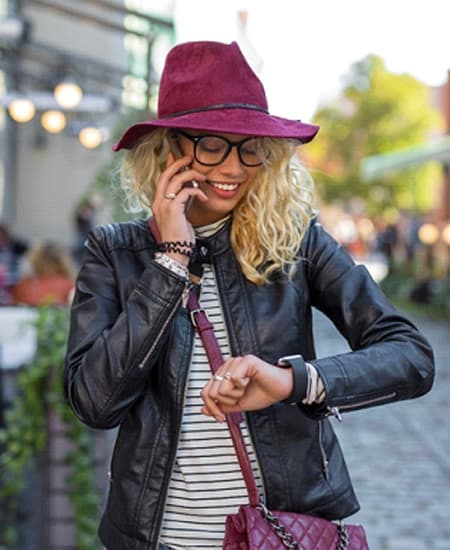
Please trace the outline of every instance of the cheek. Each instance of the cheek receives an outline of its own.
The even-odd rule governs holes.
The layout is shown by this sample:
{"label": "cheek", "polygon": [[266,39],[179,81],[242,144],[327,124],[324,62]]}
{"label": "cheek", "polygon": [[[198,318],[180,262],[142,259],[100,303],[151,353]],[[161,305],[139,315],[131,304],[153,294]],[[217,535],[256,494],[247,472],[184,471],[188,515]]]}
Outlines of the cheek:
{"label": "cheek", "polygon": [[251,186],[255,183],[255,179],[257,178],[260,173],[261,169],[261,167],[256,167],[252,168],[248,167],[247,169],[246,167],[247,181],[247,187]]}
{"label": "cheek", "polygon": [[190,165],[192,169],[193,169],[200,173],[209,179],[212,179],[212,175],[214,172],[215,167],[209,167],[202,165],[198,163],[194,160],[192,164]]}

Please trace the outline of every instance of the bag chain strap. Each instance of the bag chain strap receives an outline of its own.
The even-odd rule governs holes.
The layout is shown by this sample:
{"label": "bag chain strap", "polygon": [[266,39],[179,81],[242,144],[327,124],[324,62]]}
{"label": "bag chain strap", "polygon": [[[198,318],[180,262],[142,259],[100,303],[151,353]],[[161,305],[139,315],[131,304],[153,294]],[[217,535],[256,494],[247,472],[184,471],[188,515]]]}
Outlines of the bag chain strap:
{"label": "bag chain strap", "polygon": [[[293,536],[272,512],[261,502],[255,507],[260,510],[265,518],[284,546],[289,550],[303,550],[301,546],[295,540]],[[348,550],[349,536],[347,529],[344,523],[341,520],[337,526],[339,537],[338,544],[336,550]]]}
{"label": "bag chain strap", "polygon": [[349,540],[349,534],[347,529],[343,521],[340,521],[337,526],[339,534],[339,541],[338,545],[337,550],[348,550]]}
{"label": "bag chain strap", "polygon": [[292,550],[303,550],[300,546],[295,540],[291,533],[287,530],[285,526],[281,524],[277,517],[261,502],[255,507],[260,510],[267,521],[282,543],[287,549]]}

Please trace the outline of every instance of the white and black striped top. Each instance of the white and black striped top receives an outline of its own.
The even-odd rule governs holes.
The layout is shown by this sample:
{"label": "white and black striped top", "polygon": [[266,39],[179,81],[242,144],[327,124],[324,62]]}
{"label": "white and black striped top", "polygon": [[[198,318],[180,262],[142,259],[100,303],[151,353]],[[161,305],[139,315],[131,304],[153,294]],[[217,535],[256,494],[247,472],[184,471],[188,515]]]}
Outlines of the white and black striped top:
{"label": "white and black striped top", "polygon": [[[176,459],[169,486],[160,539],[164,543],[177,550],[192,549],[221,549],[226,515],[237,512],[239,506],[249,502],[243,479],[226,423],[219,423],[214,419],[201,414],[202,401],[199,393],[212,375],[205,351],[199,337],[196,332],[186,392],[185,404]],[[209,265],[205,265],[200,297],[200,303],[207,313],[214,326],[216,335],[224,358],[230,357],[230,350],[219,299],[214,273]],[[242,421],[241,428],[247,447],[258,487],[262,491],[261,478],[256,461],[255,454],[250,441],[246,424]],[[201,236],[214,233],[225,221],[221,220],[218,224],[201,228]]]}

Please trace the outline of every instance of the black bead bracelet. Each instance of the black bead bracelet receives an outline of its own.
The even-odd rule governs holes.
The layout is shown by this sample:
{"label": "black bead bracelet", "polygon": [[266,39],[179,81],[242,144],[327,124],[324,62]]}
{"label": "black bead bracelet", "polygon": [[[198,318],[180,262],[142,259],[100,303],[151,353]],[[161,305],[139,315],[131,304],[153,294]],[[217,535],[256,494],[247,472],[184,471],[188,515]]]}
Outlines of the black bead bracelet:
{"label": "black bead bracelet", "polygon": [[190,257],[192,256],[195,250],[195,242],[181,241],[163,241],[158,244],[158,250],[165,253],[169,252],[178,253]]}

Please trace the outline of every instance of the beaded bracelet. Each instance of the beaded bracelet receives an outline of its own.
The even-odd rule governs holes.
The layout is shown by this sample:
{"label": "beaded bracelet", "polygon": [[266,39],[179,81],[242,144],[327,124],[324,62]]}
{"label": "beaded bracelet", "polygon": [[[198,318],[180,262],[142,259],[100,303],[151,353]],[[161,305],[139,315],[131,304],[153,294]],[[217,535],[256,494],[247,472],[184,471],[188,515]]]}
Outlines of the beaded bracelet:
{"label": "beaded bracelet", "polygon": [[195,242],[181,241],[163,241],[158,244],[158,250],[165,253],[170,252],[178,253],[190,257],[193,255],[195,248]]}
{"label": "beaded bracelet", "polygon": [[179,276],[185,279],[189,279],[189,272],[188,268],[178,262],[177,261],[161,252],[157,252],[155,255],[155,259],[159,264],[168,269]]}

